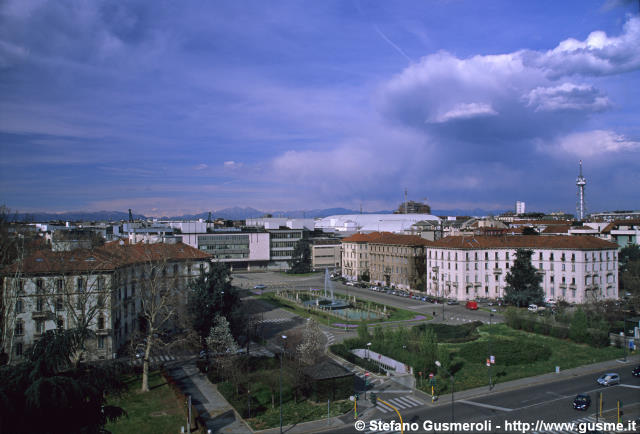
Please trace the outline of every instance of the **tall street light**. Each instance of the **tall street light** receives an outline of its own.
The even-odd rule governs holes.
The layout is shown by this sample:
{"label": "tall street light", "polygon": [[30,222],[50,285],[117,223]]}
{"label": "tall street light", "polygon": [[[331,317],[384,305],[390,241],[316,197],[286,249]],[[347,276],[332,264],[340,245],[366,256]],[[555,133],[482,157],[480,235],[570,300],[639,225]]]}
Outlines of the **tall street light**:
{"label": "tall street light", "polygon": [[282,434],[283,430],[282,429],[283,425],[282,410],[282,380],[283,364],[282,362],[284,353],[286,346],[286,341],[287,337],[286,335],[282,335],[283,344],[283,348],[281,352],[280,359],[280,377],[279,381],[280,391],[280,433]]}
{"label": "tall street light", "polygon": [[491,391],[493,387],[492,380],[491,366],[492,364],[491,343],[492,323],[493,314],[491,311],[489,314],[490,324],[488,342],[488,357],[487,361],[488,365],[489,385],[489,390]]}
{"label": "tall street light", "polygon": [[436,360],[435,363],[437,367],[441,368],[450,376],[451,382],[451,421],[453,427],[454,419],[454,376],[443,366],[442,365],[440,361]]}

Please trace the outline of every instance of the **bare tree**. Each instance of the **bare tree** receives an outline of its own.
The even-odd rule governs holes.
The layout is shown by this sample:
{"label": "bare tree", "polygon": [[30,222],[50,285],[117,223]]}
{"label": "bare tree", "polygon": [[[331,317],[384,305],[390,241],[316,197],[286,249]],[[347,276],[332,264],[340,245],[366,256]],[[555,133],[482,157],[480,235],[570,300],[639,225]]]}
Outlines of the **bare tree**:
{"label": "bare tree", "polygon": [[322,342],[323,338],[323,334],[317,322],[310,318],[306,322],[303,332],[302,341],[296,348],[296,352],[299,360],[305,365],[312,365],[316,363],[319,358],[323,355],[324,349]]}
{"label": "bare tree", "polygon": [[140,310],[139,314],[144,323],[139,325],[145,336],[142,381],[141,390],[145,392],[149,391],[149,359],[156,335],[165,327],[169,326],[170,320],[177,314],[177,307],[180,303],[178,292],[174,286],[172,280],[167,278],[166,274],[167,262],[167,257],[159,252],[158,245],[146,244],[142,246],[145,261],[141,269],[139,295]]}

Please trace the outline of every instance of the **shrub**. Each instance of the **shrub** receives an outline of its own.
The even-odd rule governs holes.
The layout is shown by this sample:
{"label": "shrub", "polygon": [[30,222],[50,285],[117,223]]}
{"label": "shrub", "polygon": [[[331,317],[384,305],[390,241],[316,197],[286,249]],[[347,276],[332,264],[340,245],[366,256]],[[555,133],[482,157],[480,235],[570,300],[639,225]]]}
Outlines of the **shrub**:
{"label": "shrub", "polygon": [[551,336],[556,338],[565,339],[568,337],[568,329],[564,327],[560,326],[552,326],[550,332]]}
{"label": "shrub", "polygon": [[549,324],[541,322],[536,322],[534,326],[534,330],[532,330],[536,333],[545,335],[549,335],[551,327]]}
{"label": "shrub", "polygon": [[[551,355],[551,351],[548,347],[528,341],[502,338],[491,339],[491,353],[496,356],[496,363],[507,366],[533,363],[539,360],[543,360],[548,359]],[[476,363],[484,363],[488,354],[488,342],[479,342],[469,343],[461,348],[458,355],[469,362]]]}
{"label": "shrub", "polygon": [[588,340],[588,344],[594,347],[605,347],[609,345],[609,339],[608,332],[604,330],[600,329],[588,329],[587,332]]}

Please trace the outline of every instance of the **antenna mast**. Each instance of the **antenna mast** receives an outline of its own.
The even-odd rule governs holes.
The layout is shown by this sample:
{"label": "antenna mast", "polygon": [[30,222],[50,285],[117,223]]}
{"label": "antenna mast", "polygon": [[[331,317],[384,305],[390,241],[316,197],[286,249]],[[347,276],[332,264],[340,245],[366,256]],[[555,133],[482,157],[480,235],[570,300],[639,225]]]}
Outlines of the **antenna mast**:
{"label": "antenna mast", "polygon": [[586,212],[585,197],[585,187],[587,182],[582,173],[582,160],[580,160],[579,175],[576,181],[577,191],[577,197],[576,216],[579,221],[583,221]]}

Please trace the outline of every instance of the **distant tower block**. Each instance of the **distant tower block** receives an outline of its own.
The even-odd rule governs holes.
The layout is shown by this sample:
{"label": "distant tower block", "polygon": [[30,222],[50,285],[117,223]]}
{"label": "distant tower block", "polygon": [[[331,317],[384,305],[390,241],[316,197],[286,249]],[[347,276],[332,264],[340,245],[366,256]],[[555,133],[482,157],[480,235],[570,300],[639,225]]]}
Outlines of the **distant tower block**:
{"label": "distant tower block", "polygon": [[525,202],[521,201],[516,201],[515,211],[517,215],[520,215],[525,213]]}
{"label": "distant tower block", "polygon": [[580,160],[580,164],[579,175],[576,181],[577,191],[577,199],[576,214],[578,221],[583,221],[585,217],[586,212],[585,195],[585,186],[587,182],[582,173],[582,160]]}

